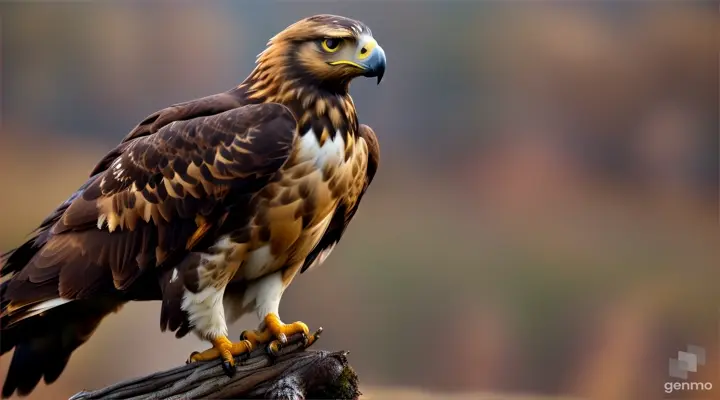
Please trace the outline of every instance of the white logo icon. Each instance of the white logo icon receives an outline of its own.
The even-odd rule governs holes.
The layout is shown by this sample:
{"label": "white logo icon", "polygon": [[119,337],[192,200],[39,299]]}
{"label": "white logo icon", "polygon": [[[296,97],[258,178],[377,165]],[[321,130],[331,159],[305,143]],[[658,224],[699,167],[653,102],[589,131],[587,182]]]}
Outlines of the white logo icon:
{"label": "white logo icon", "polygon": [[697,372],[698,368],[698,365],[705,365],[706,359],[706,352],[704,348],[692,345],[687,345],[687,351],[678,351],[678,357],[669,359],[669,377],[685,380],[688,380],[688,372]]}

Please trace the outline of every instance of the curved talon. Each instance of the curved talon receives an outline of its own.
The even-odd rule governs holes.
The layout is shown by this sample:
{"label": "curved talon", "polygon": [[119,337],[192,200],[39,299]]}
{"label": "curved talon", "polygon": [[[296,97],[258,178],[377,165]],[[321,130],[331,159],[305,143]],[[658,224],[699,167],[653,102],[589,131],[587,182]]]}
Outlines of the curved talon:
{"label": "curved talon", "polygon": [[189,364],[195,362],[197,361],[194,361],[194,357],[198,354],[200,353],[196,351],[193,351],[190,355],[186,361],[186,364]]}
{"label": "curved talon", "polygon": [[268,344],[266,349],[269,355],[273,356],[277,356],[279,355],[282,348],[282,346],[279,340],[274,340]]}
{"label": "curved talon", "polygon": [[222,362],[222,367],[224,371],[228,377],[232,377],[235,375],[236,371],[235,365],[234,364],[234,360],[232,363],[226,360]]}

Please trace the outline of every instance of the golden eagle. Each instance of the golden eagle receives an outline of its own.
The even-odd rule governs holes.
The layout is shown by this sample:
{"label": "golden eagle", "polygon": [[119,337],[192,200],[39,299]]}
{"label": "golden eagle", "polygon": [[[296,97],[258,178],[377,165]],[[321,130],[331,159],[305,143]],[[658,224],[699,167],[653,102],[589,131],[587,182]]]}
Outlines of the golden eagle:
{"label": "golden eagle", "polygon": [[[103,318],[130,300],[162,300],[160,327],[182,337],[191,331],[213,344],[211,349],[190,355],[189,362],[220,359],[229,375],[235,371],[233,358],[262,344],[275,351],[288,335],[309,330],[302,321],[284,325],[277,315],[281,296],[296,275],[323,260],[343,235],[378,167],[379,145],[372,129],[359,123],[348,89],[351,79],[360,76],[382,78],[386,65],[385,53],[364,23],[340,16],[320,15],[300,20],[272,38],[257,59],[255,68],[242,84],[226,92],[167,107],[147,117],[98,163],[87,182],[43,221],[29,240],[3,256],[0,284],[1,354],[15,349],[1,395],[29,394],[41,379],[50,384],[60,376],[72,352],[89,338]],[[263,322],[257,331],[245,331],[240,342],[229,341],[227,324],[254,310]]]}

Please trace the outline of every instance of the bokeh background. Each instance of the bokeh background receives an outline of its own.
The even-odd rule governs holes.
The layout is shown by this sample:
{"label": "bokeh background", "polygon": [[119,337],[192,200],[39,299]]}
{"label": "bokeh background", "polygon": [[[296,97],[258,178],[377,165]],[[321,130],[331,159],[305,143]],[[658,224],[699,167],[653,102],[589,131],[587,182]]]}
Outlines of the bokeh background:
{"label": "bokeh background", "polygon": [[[388,55],[388,71],[381,86],[362,79],[351,86],[360,119],[374,128],[381,142],[381,168],[343,242],[322,267],[299,277],[286,293],[280,310],[283,318],[326,328],[318,348],[347,349],[369,398],[465,398],[534,396],[645,400],[678,395],[662,393],[670,358],[689,343],[707,348],[709,361],[692,379],[715,383],[715,391],[695,394],[720,399],[718,269],[718,4],[710,1],[607,1],[583,2],[478,1],[393,1],[22,2],[0,4],[2,111],[0,142],[0,248],[8,251],[84,181],[97,160],[148,114],[171,104],[227,90],[242,81],[269,37],[298,19],[317,13],[341,14],[367,22]],[[158,330],[159,303],[134,303],[106,319],[92,339],[75,353],[57,384],[37,388],[32,399],[52,399],[181,364],[190,352],[207,347],[192,336],[179,340]],[[230,328],[236,334],[259,323],[252,315]],[[0,359],[0,378],[5,376],[9,355]]]}

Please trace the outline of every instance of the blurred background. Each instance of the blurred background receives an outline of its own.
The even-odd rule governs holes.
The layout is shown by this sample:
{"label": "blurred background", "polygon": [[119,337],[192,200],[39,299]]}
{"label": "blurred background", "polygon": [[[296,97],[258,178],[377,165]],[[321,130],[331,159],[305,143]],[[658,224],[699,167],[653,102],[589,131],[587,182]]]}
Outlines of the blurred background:
{"label": "blurred background", "polygon": [[[230,89],[245,78],[268,38],[298,19],[318,13],[340,14],[366,22],[388,55],[388,70],[382,85],[360,79],[351,86],[360,119],[378,133],[382,155],[381,168],[343,242],[322,267],[299,277],[285,294],[281,308],[282,319],[326,328],[317,348],[347,349],[368,398],[468,398],[561,397],[645,400],[679,395],[663,393],[670,358],[689,343],[707,348],[708,360],[692,379],[715,383],[715,391],[687,395],[720,398],[718,195],[718,4],[710,1],[642,2],[617,1],[573,2],[490,1],[417,2],[387,1],[28,2],[0,4],[2,106],[0,144],[0,249],[9,251],[86,179],[94,164],[145,116],[168,105]],[[83,388],[95,388],[183,363],[190,352],[207,347],[193,336],[180,340],[158,330],[159,303],[136,303],[107,318],[90,341],[75,352],[64,374],[55,385],[38,387],[30,399],[65,398]],[[259,323],[253,315],[232,326],[233,336]],[[10,355],[0,358],[0,378],[5,376]]]}

